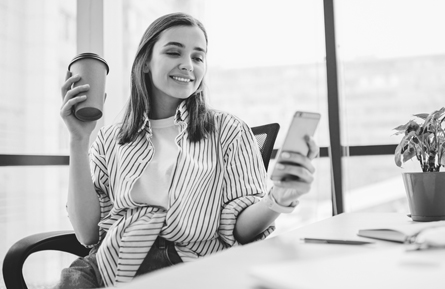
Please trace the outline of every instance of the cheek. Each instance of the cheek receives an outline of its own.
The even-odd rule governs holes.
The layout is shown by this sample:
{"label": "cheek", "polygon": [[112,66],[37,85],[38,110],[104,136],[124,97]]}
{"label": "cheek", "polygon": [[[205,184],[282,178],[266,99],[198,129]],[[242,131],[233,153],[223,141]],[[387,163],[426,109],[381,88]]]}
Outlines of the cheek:
{"label": "cheek", "polygon": [[156,78],[160,79],[165,72],[165,68],[162,62],[157,61],[153,61],[149,67],[150,68],[150,72],[153,76],[153,79],[157,79]]}
{"label": "cheek", "polygon": [[206,73],[206,69],[200,68],[198,68],[197,71],[197,73],[195,73],[195,76],[197,80],[196,85],[199,86],[200,86],[203,79]]}
{"label": "cheek", "polygon": [[152,83],[153,84],[157,86],[165,84],[167,82],[167,78],[168,74],[163,73],[162,70],[158,69],[157,70],[155,66],[154,68],[151,72],[150,70],[151,75],[151,79]]}

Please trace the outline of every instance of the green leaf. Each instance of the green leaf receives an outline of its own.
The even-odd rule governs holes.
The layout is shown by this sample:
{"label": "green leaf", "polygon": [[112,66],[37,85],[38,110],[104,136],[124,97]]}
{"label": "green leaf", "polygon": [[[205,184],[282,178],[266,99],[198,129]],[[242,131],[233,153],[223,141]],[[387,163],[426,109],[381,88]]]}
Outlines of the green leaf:
{"label": "green leaf", "polygon": [[445,145],[443,144],[442,143],[441,150],[441,160],[440,158],[439,163],[440,165],[445,167]]}
{"label": "green leaf", "polygon": [[408,122],[407,124],[401,125],[393,129],[394,130],[401,131],[405,131],[409,124]]}
{"label": "green leaf", "polygon": [[414,116],[422,119],[424,120],[430,115],[427,113],[418,113],[420,114],[415,114]]}
{"label": "green leaf", "polygon": [[408,149],[405,150],[403,154],[403,162],[406,162],[412,158],[416,155],[416,150],[414,146],[413,145],[409,145]]}
{"label": "green leaf", "polygon": [[395,159],[394,157],[395,163],[398,167],[402,167],[402,160],[401,147],[403,147],[399,144],[396,148],[395,153]]}
{"label": "green leaf", "polygon": [[445,166],[445,130],[442,124],[445,120],[445,106],[429,114],[425,113],[414,114],[414,116],[422,120],[422,122],[411,120],[405,124],[392,129],[396,131],[395,135],[404,133],[404,135],[396,149],[395,154],[395,162],[397,166],[401,167],[403,163],[411,159],[416,156],[420,163],[424,171],[435,171],[441,166]]}
{"label": "green leaf", "polygon": [[416,139],[417,139],[415,131],[412,131],[410,132],[404,136],[400,142],[400,143],[402,146],[402,148],[406,145],[412,142],[416,143]]}

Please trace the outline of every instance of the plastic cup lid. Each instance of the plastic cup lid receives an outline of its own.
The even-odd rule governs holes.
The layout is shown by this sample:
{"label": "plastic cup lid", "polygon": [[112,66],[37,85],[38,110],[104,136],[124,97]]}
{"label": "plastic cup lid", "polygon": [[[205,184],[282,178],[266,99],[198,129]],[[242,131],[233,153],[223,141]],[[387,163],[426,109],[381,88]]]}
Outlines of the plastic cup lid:
{"label": "plastic cup lid", "polygon": [[95,53],[90,53],[86,52],[88,53],[82,53],[74,57],[70,63],[68,67],[68,70],[70,70],[70,66],[75,62],[82,59],[89,58],[98,60],[102,62],[106,65],[107,71],[107,75],[109,72],[109,67],[106,61],[97,54]]}

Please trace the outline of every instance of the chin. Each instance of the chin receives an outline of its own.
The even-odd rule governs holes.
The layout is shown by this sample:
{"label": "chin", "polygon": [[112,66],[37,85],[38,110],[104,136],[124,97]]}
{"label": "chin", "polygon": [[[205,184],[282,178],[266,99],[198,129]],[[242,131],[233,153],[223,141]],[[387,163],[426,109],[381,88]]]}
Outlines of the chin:
{"label": "chin", "polygon": [[182,100],[188,99],[191,95],[184,95],[182,96],[178,96],[174,98],[176,98]]}
{"label": "chin", "polygon": [[182,100],[187,99],[195,93],[194,90],[193,92],[187,93],[179,93],[173,96],[176,97],[174,98],[180,99]]}

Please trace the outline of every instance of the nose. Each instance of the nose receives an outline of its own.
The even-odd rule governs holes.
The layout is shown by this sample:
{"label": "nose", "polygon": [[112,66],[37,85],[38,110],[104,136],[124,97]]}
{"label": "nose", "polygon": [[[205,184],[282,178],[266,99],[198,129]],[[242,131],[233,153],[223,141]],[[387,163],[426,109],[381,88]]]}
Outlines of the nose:
{"label": "nose", "polygon": [[184,70],[190,72],[194,71],[193,70],[193,65],[191,61],[192,60],[185,60],[179,65],[179,69],[182,70]]}

